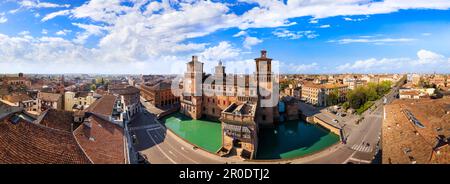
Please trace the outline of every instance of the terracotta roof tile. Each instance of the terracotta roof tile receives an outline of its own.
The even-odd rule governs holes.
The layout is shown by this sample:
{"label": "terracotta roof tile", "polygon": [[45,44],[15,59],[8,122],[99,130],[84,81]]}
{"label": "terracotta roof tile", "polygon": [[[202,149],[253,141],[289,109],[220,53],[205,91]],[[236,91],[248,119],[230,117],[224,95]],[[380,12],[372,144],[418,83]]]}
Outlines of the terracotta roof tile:
{"label": "terracotta roof tile", "polygon": [[76,129],[79,125],[80,124],[75,124],[72,112],[49,109],[40,123],[42,125],[52,128],[68,132],[72,132],[72,123],[73,125],[73,129]]}
{"label": "terracotta roof tile", "polygon": [[113,95],[109,94],[105,94],[101,98],[97,100],[88,107],[85,111],[88,112],[94,113],[107,116],[111,116],[112,114],[115,103],[117,97]]}
{"label": "terracotta roof tile", "polygon": [[73,136],[72,133],[51,129],[43,126],[21,121],[17,124],[13,124],[6,118],[0,121],[0,163],[31,164],[84,164],[91,163],[78,145]]}
{"label": "terracotta roof tile", "polygon": [[89,117],[90,126],[87,126],[85,122],[78,128],[73,132],[78,142],[81,146],[85,152],[92,161],[97,164],[121,164],[125,163],[124,140],[124,133],[122,128],[110,122],[104,120],[94,115]]}
{"label": "terracotta roof tile", "polygon": [[62,98],[62,95],[57,93],[53,93],[39,92],[38,94],[38,98],[45,101],[56,102],[61,98]]}
{"label": "terracotta roof tile", "polygon": [[[385,106],[386,119],[384,119],[382,133],[383,163],[411,163],[415,161],[417,163],[450,163],[450,149],[444,146],[439,152],[435,149],[439,142],[438,136],[444,136],[447,140],[450,136],[450,114],[446,112],[445,107],[450,104],[450,99],[422,99],[418,100],[396,100],[390,104]],[[424,127],[424,129],[410,122],[405,110],[409,111]]]}

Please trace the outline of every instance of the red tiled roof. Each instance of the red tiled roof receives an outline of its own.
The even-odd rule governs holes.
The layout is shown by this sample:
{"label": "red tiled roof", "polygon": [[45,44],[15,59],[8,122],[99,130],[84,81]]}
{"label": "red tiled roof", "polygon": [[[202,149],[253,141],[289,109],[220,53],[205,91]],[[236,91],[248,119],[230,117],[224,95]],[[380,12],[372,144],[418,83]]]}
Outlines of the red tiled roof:
{"label": "red tiled roof", "polygon": [[[73,114],[72,112],[55,110],[50,108],[40,123],[42,125],[52,128],[68,132],[72,132],[72,125],[74,122]],[[76,129],[79,125],[74,124],[73,129]]]}
{"label": "red tiled roof", "polygon": [[32,98],[25,94],[21,93],[17,93],[13,94],[7,95],[3,97],[4,99],[12,103],[14,103],[26,101],[32,100]]}
{"label": "red tiled roof", "polygon": [[[450,136],[450,114],[448,114],[446,108],[450,103],[450,99],[441,98],[443,99],[398,100],[394,100],[392,103],[385,106],[385,119],[383,120],[382,135],[382,146],[383,150],[382,155],[383,163],[410,163],[414,161],[418,163],[450,163],[450,149],[447,145],[436,151],[435,146],[439,143],[438,136],[444,136],[447,140]],[[425,127],[418,127],[409,120],[407,115],[404,110],[408,111]]]}
{"label": "red tiled roof", "polygon": [[128,95],[139,94],[140,90],[138,88],[131,86],[125,86],[127,87],[117,88],[109,88],[109,92],[115,94],[124,95]]}
{"label": "red tiled roof", "polygon": [[78,128],[73,132],[78,142],[90,159],[96,164],[121,164],[125,163],[124,140],[124,133],[122,128],[110,122],[104,120],[94,115],[89,117],[90,127],[84,123]]}
{"label": "red tiled roof", "polygon": [[56,102],[63,96],[61,94],[53,93],[39,92],[38,94],[38,98],[45,101]]}
{"label": "red tiled roof", "polygon": [[97,100],[93,103],[84,111],[89,112],[90,112],[102,115],[108,116],[112,115],[113,110],[115,103],[117,97],[113,95],[108,94],[104,94],[101,98]]}
{"label": "red tiled roof", "polygon": [[91,163],[79,146],[71,133],[48,128],[43,126],[21,121],[17,124],[13,124],[6,118],[0,122],[0,163],[31,164],[84,164]]}

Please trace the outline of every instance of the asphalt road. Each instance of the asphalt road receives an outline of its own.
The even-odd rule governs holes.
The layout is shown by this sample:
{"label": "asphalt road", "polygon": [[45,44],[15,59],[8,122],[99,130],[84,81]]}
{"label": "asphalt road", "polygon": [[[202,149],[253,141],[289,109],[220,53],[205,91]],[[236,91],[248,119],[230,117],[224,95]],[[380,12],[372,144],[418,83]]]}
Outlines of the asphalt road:
{"label": "asphalt road", "polygon": [[136,135],[137,139],[135,144],[133,144],[135,149],[145,155],[151,164],[166,164],[164,163],[180,164],[213,163],[222,163],[216,160],[209,157],[216,157],[213,155],[207,155],[210,153],[203,153],[203,151],[198,149],[194,150],[193,146],[181,140],[170,132],[162,125],[155,121],[155,116],[145,110],[144,112],[137,114],[134,120],[130,123],[129,128],[131,135]]}

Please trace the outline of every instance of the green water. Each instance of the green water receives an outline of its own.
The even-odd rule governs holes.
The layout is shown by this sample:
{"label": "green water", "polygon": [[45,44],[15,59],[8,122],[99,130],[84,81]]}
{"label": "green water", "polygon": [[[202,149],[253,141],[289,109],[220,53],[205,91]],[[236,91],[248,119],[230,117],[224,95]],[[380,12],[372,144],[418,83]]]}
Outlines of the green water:
{"label": "green water", "polygon": [[209,121],[205,120],[195,120],[191,119],[180,113],[176,113],[168,116],[162,119],[166,126],[178,135],[187,140],[191,143],[208,151],[212,153],[216,153],[216,151],[220,149],[222,142],[221,126],[220,122]]}
{"label": "green water", "polygon": [[[319,151],[328,147],[339,141],[339,137],[336,135],[316,125],[308,124],[301,121],[292,121],[290,122],[283,123],[272,129],[261,129],[259,136],[259,145],[256,158],[259,159],[269,159],[292,158],[307,155]],[[164,118],[163,121],[167,127],[183,138],[196,145],[214,154],[219,148],[220,150],[222,137],[221,130],[221,122],[204,120],[193,120],[180,113],[174,113]]]}
{"label": "green water", "polygon": [[258,159],[278,159],[293,158],[310,154],[324,149],[334,144],[339,141],[339,136],[323,128],[316,125],[305,123],[301,121],[293,121],[282,123],[273,129],[260,129],[258,151],[256,157]]}

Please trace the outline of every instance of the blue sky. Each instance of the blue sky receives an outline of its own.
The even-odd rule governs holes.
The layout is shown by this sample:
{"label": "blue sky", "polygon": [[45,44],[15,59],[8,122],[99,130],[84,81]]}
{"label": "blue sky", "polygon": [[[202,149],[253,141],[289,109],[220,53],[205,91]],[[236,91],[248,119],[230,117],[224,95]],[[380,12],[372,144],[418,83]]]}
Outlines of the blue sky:
{"label": "blue sky", "polygon": [[242,0],[224,1],[166,0],[160,1],[138,0],[58,0],[36,0],[14,1],[0,1],[0,73],[24,72],[29,73],[114,73],[151,74],[180,73],[191,55],[199,55],[200,60],[205,63],[205,71],[209,72],[220,59],[226,64],[229,72],[252,72],[254,66],[252,59],[258,56],[261,49],[265,49],[278,65],[280,73],[396,73],[411,72],[430,73],[434,72],[450,73],[450,1],[446,0],[421,1],[417,0],[387,0],[383,1],[349,0],[338,2],[331,0],[286,0],[282,1],[270,0]]}

